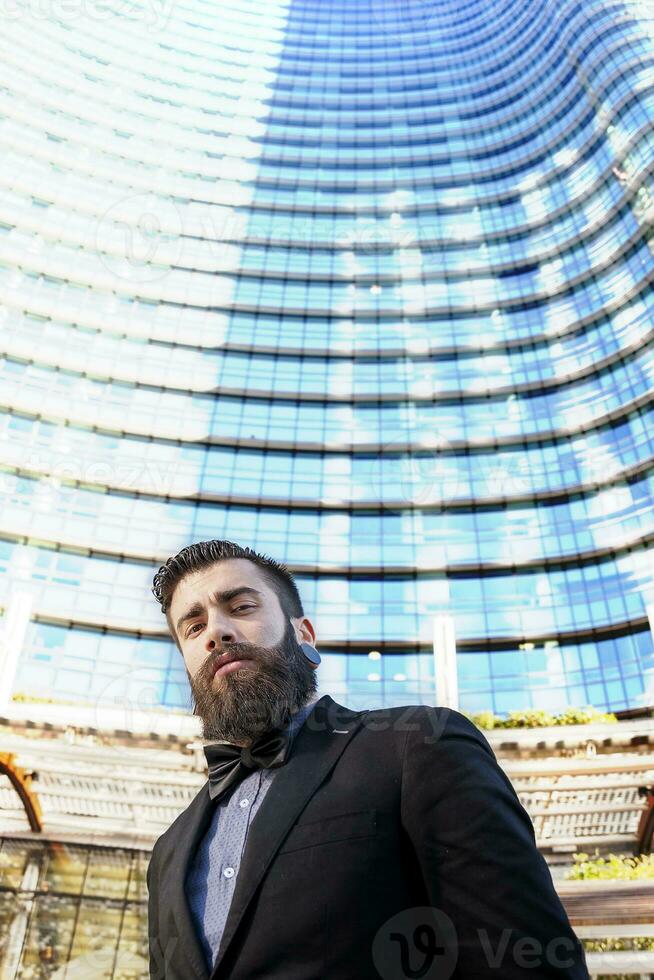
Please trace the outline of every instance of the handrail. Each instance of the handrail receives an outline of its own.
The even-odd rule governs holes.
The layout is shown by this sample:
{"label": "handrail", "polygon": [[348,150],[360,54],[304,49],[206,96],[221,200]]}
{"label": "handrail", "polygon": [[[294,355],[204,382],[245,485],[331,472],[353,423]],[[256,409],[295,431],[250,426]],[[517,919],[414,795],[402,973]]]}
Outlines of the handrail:
{"label": "handrail", "polygon": [[36,774],[24,770],[15,764],[15,755],[10,753],[0,753],[0,774],[6,775],[22,802],[32,831],[41,833],[43,826],[43,819],[41,807],[37,796],[31,786]]}

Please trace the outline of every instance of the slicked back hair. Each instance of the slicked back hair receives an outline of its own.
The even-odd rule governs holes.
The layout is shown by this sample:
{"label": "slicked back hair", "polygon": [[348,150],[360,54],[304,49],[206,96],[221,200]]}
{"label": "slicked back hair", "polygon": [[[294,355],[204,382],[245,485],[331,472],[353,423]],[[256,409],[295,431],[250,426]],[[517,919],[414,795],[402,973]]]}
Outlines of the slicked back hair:
{"label": "slicked back hair", "polygon": [[152,592],[159,603],[166,618],[169,630],[180,652],[181,648],[170,615],[170,605],[175,588],[186,575],[202,570],[220,561],[234,559],[245,559],[251,561],[262,570],[270,586],[278,597],[284,615],[288,618],[298,618],[304,616],[304,610],[298,589],[293,576],[286,566],[274,559],[258,553],[248,547],[244,547],[230,541],[217,539],[195,543],[182,549],[177,555],[170,557],[154,576]]}

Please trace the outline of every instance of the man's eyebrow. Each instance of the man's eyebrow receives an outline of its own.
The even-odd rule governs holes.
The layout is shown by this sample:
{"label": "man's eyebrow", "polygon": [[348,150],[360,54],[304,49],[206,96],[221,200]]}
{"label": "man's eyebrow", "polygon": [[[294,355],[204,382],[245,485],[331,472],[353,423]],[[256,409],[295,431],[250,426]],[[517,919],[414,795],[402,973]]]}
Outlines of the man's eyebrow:
{"label": "man's eyebrow", "polygon": [[[250,594],[258,597],[263,595],[261,592],[251,587],[241,586],[213,594],[213,598],[217,604],[227,603],[237,596],[243,594]],[[191,606],[178,620],[176,626],[177,633],[185,622],[198,616],[204,612],[204,605],[198,601]]]}

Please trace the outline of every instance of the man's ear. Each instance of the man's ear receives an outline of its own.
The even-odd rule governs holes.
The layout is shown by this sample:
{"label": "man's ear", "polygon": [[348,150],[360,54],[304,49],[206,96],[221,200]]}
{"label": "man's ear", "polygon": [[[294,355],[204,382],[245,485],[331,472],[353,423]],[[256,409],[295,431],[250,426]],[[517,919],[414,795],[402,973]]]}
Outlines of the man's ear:
{"label": "man's ear", "polygon": [[291,620],[295,630],[296,639],[299,644],[306,642],[314,646],[316,641],[316,633],[310,620],[306,617],[299,617]]}

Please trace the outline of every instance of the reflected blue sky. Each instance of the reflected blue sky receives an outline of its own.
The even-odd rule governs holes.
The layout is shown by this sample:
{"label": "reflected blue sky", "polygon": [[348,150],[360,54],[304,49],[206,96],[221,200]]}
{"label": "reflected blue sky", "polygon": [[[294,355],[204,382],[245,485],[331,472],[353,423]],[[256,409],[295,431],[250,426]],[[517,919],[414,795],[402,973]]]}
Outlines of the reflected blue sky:
{"label": "reflected blue sky", "polygon": [[653,320],[654,14],[646,5],[542,0],[426,4],[402,0],[143,3],[126,12],[83,5],[74,13],[18,5],[0,39],[0,561],[0,617],[16,592],[32,595],[32,618],[12,690],[85,703],[122,698],[174,710],[188,709],[187,677],[149,588],[158,565],[191,541],[224,536],[274,556],[291,566],[319,636],[322,687],[352,707],[435,701],[431,617],[451,613],[458,637],[460,702],[464,710],[636,706],[654,701],[654,656],[648,611],[654,608]]}

